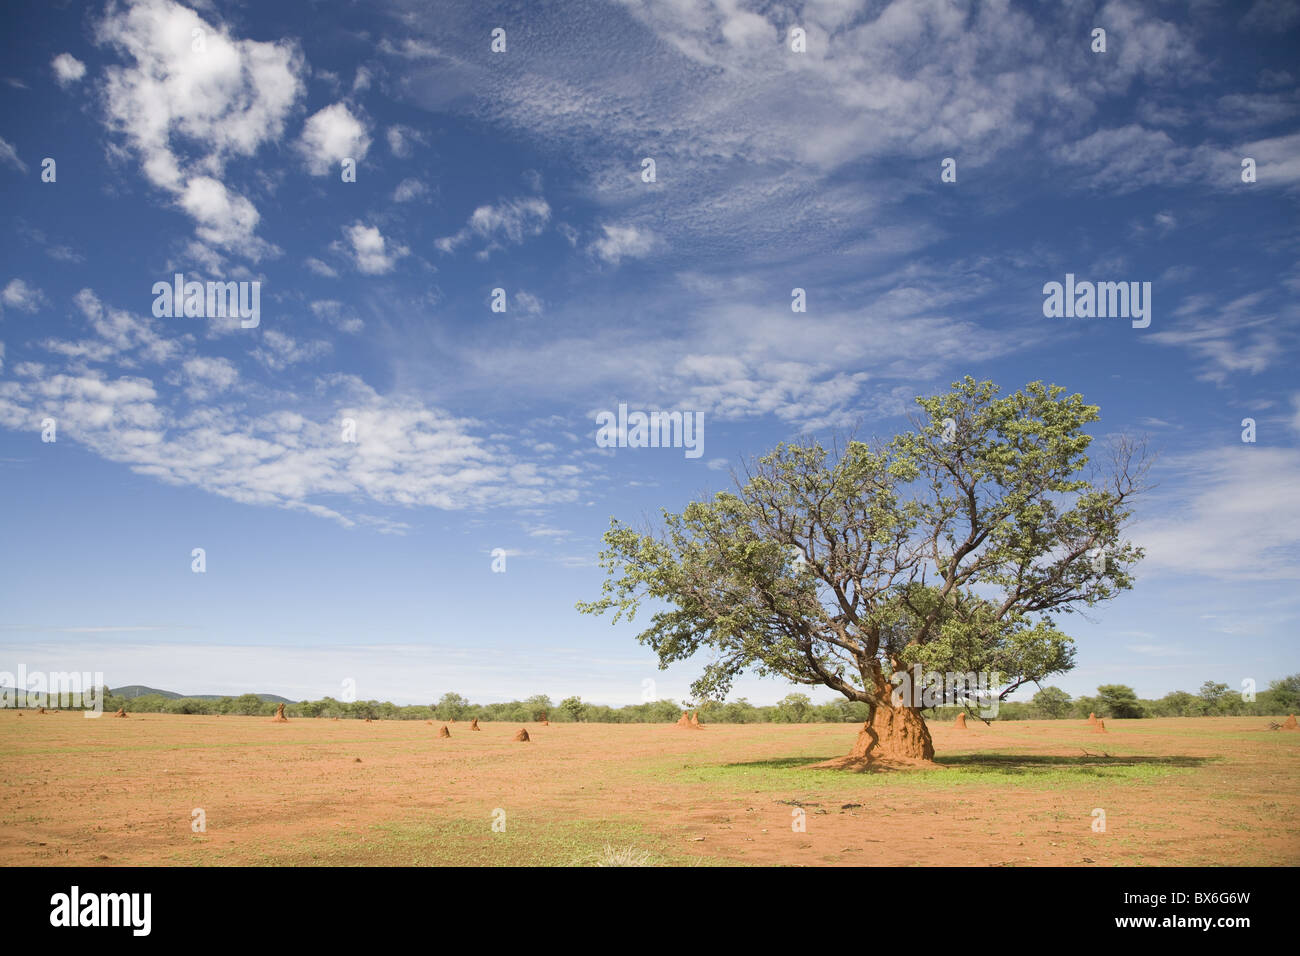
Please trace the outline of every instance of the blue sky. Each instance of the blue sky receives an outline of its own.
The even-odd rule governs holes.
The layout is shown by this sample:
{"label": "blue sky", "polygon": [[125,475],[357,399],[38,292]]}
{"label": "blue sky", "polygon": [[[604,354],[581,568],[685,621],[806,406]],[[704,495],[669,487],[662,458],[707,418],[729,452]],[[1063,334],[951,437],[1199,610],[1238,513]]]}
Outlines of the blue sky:
{"label": "blue sky", "polygon": [[[0,285],[0,668],[101,670],[110,684],[144,683],[192,693],[259,691],[318,698],[355,679],[360,697],[425,703],[452,689],[480,702],[543,693],[617,704],[685,694],[702,661],[660,672],[630,626],[577,615],[572,605],[599,592],[595,555],[611,514],[633,521],[730,485],[729,471],[780,441],[846,430],[887,436],[902,427],[912,399],[970,373],[1012,389],[1041,378],[1082,393],[1103,410],[1096,434],[1143,433],[1161,456],[1132,537],[1149,550],[1134,590],[1070,624],[1079,666],[1052,682],[1076,694],[1115,681],[1146,695],[1295,673],[1300,569],[1300,387],[1295,374],[1300,306],[1300,108],[1296,56],[1300,3],[744,3],[378,4],[178,3],[9,4],[0,44],[0,213],[5,249]],[[595,414],[619,406],[704,413],[704,452],[597,447]],[[1065,278],[1152,283],[1152,322],[1044,317],[1042,286]],[[153,317],[153,285],[179,272],[189,279],[260,282],[261,320]],[[759,679],[738,682],[734,695],[770,703],[790,688]],[[807,312],[791,312],[791,289],[806,290]],[[206,549],[207,572],[191,573],[194,547]],[[346,417],[357,421],[357,443],[339,440]],[[494,548],[507,550],[507,572],[492,573]],[[57,420],[57,441],[40,440],[45,417]],[[506,290],[506,312],[491,311],[492,289]],[[806,52],[790,49],[793,27],[806,31]],[[1256,420],[1257,441],[1240,440],[1245,417]],[[1106,29],[1106,52],[1092,52],[1094,28]],[[505,29],[506,51],[491,52],[493,29]]]}

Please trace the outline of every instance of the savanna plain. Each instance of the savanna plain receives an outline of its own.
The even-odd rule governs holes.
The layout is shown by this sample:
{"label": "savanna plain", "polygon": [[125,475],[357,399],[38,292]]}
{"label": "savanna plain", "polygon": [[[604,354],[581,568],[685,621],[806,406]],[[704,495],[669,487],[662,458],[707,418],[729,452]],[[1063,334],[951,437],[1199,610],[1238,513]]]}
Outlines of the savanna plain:
{"label": "savanna plain", "polygon": [[937,767],[862,773],[810,768],[850,750],[858,727],[850,724],[715,724],[696,730],[658,724],[528,724],[529,742],[514,741],[519,724],[453,722],[445,739],[427,722],[297,719],[277,724],[263,717],[133,714],[128,719],[12,710],[0,712],[0,864],[14,866],[608,865],[1151,866],[1300,864],[1300,733],[1270,730],[1268,717],[1107,720],[1104,735],[1078,720],[972,722],[966,730],[931,723]]}

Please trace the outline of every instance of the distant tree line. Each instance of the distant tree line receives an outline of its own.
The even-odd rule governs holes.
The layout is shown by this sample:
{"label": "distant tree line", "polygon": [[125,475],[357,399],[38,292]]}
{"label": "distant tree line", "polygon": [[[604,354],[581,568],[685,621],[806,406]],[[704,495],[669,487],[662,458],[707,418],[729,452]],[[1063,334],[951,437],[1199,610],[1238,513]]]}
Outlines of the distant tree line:
{"label": "distant tree line", "polygon": [[[998,717],[1007,720],[1043,719],[1086,719],[1091,712],[1102,718],[1129,719],[1155,717],[1242,716],[1281,716],[1300,710],[1300,673],[1270,683],[1268,689],[1259,692],[1248,701],[1241,690],[1232,688],[1227,684],[1207,680],[1196,694],[1176,690],[1158,699],[1141,699],[1128,685],[1112,684],[1099,686],[1095,695],[1074,698],[1059,688],[1052,686],[1042,688],[1028,702],[1005,702],[1000,705]],[[954,715],[959,708],[940,708],[941,716]]]}
{"label": "distant tree line", "polygon": [[[555,704],[545,694],[505,703],[476,704],[451,691],[432,704],[402,706],[374,700],[347,702],[330,698],[286,704],[286,714],[291,717],[360,719],[466,721],[476,718],[483,721],[530,722],[546,718],[553,722],[631,723],[663,723],[675,721],[684,709],[698,710],[702,723],[859,723],[869,719],[868,704],[841,699],[817,705],[805,694],[791,693],[774,705],[755,706],[743,698],[728,702],[711,701],[689,704],[667,699],[616,708],[584,702],[574,695]],[[1275,681],[1249,701],[1228,685],[1207,680],[1196,694],[1176,690],[1158,699],[1141,699],[1127,685],[1111,684],[1099,686],[1095,695],[1074,698],[1053,685],[1039,690],[1030,701],[1000,703],[997,719],[1086,719],[1090,712],[1104,718],[1227,716],[1278,716],[1300,711],[1300,673]],[[214,699],[185,698],[171,699],[155,694],[126,699],[106,692],[104,706],[106,713],[123,707],[127,712],[265,716],[274,715],[277,705],[252,694]],[[938,707],[929,712],[930,719],[953,717],[962,707]]]}

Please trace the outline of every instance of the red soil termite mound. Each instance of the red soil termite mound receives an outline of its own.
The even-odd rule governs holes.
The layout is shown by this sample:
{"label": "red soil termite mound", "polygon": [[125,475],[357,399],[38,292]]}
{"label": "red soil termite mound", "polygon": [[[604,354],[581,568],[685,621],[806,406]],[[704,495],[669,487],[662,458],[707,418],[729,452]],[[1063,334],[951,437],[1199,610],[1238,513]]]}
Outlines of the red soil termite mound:
{"label": "red soil termite mound", "polygon": [[473,718],[470,727],[470,731],[478,731],[482,729],[478,725],[477,718]]}
{"label": "red soil termite mound", "polygon": [[922,717],[915,710],[877,706],[872,720],[864,723],[849,754],[813,765],[812,768],[863,771],[882,769],[930,769],[935,767],[933,745]]}
{"label": "red soil termite mound", "polygon": [[284,713],[285,705],[282,703],[278,705],[275,716],[272,718],[272,722],[288,722],[288,720]]}
{"label": "red soil termite mound", "polygon": [[695,711],[691,717],[690,726],[694,729],[703,729],[699,719],[698,711]]}
{"label": "red soil termite mound", "polygon": [[1097,723],[1097,718],[1094,712],[1090,712],[1089,718],[1087,720],[1088,724],[1092,725]]}
{"label": "red soil termite mound", "polygon": [[1282,725],[1282,730],[1296,730],[1300,728],[1297,724],[1297,720],[1294,714],[1291,714]]}
{"label": "red soil termite mound", "polygon": [[39,714],[44,714],[46,713],[46,709],[44,707],[40,707],[38,711]]}
{"label": "red soil termite mound", "polygon": [[530,737],[526,729],[521,728],[514,737],[514,741],[523,742],[530,742]]}
{"label": "red soil termite mound", "polygon": [[1103,719],[1097,719],[1093,728],[1093,732],[1098,733],[1107,733]]}
{"label": "red soil termite mound", "polygon": [[433,723],[433,721],[431,720],[427,720],[425,721],[426,725],[432,725]]}
{"label": "red soil termite mound", "polygon": [[440,738],[450,738],[451,735],[448,728],[445,724],[439,729],[438,736]]}
{"label": "red soil termite mound", "polygon": [[117,717],[124,718],[128,716],[124,709],[120,707],[116,713],[112,716]]}
{"label": "red soil termite mound", "polygon": [[683,711],[676,725],[680,727],[690,727],[690,719],[687,711]]}
{"label": "red soil termite mound", "polygon": [[966,715],[964,712],[958,714],[953,726],[956,729],[967,729],[966,720]]}

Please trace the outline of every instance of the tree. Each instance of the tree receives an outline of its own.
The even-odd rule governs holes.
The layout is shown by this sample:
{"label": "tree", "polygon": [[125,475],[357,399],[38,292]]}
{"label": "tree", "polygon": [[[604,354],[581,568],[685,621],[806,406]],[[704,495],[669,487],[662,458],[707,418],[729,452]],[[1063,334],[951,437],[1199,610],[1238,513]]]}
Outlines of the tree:
{"label": "tree", "polygon": [[455,692],[446,692],[433,708],[439,720],[460,720],[470,705],[467,699]]}
{"label": "tree", "polygon": [[578,696],[572,696],[562,700],[559,706],[562,711],[567,714],[570,719],[576,722],[582,721],[586,713],[586,705],[582,702]]}
{"label": "tree", "polygon": [[1157,712],[1162,716],[1173,717],[1189,717],[1202,715],[1204,708],[1204,703],[1197,697],[1184,691],[1174,691],[1167,694],[1156,703]]}
{"label": "tree", "polygon": [[1069,715],[1071,708],[1071,700],[1070,695],[1061,689],[1053,686],[1049,686],[1038,691],[1032,699],[1033,708],[1047,718],[1052,719],[1062,719]]}
{"label": "tree", "polygon": [[1235,715],[1243,709],[1243,701],[1240,693],[1232,690],[1228,684],[1211,681],[1205,681],[1201,687],[1198,695],[1203,704],[1205,713],[1211,715]]}
{"label": "tree", "polygon": [[1092,440],[1083,428],[1098,419],[1100,410],[1060,387],[1035,382],[1002,399],[995,384],[967,378],[942,395],[920,398],[912,429],[883,444],[849,440],[843,449],[783,443],[747,469],[744,483],[675,514],[664,511],[662,529],[638,532],[613,519],[600,561],[607,574],[599,600],[578,604],[579,611],[632,618],[645,603],[663,604],[637,639],[656,650],[662,668],[709,646],[715,654],[691,689],[697,697],[723,697],[736,676],[747,671],[830,688],[873,710],[852,752],[838,766],[859,766],[873,760],[930,761],[934,751],[917,699],[891,700],[893,673],[917,664],[932,672],[998,672],[1006,683],[999,696],[1073,666],[1072,640],[1057,627],[1056,616],[1112,598],[1132,584],[1131,570],[1142,552],[1121,537],[1148,463],[1142,446],[1121,438],[1115,444],[1106,474],[1082,478]]}
{"label": "tree", "polygon": [[1294,674],[1281,679],[1270,682],[1268,691],[1275,713],[1292,713],[1300,709],[1300,674]]}
{"label": "tree", "polygon": [[1074,699],[1072,706],[1072,716],[1079,718],[1085,718],[1090,714],[1097,714],[1105,716],[1103,703],[1099,697],[1082,696]]}
{"label": "tree", "polygon": [[777,721],[783,723],[803,723],[808,721],[812,707],[811,699],[807,695],[796,693],[791,693],[777,703]]}
{"label": "tree", "polygon": [[553,706],[550,698],[546,695],[533,695],[523,702],[522,706],[526,712],[525,720],[537,720],[546,719]]}
{"label": "tree", "polygon": [[1102,685],[1097,688],[1097,694],[1101,707],[1099,715],[1121,719],[1146,717],[1146,713],[1134,690],[1127,685]]}
{"label": "tree", "polygon": [[264,702],[255,694],[248,693],[241,695],[233,701],[232,713],[252,716],[262,714]]}

